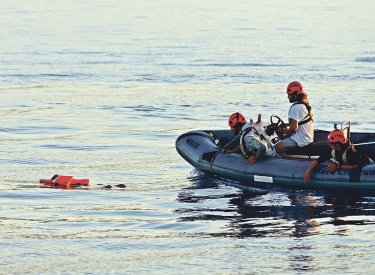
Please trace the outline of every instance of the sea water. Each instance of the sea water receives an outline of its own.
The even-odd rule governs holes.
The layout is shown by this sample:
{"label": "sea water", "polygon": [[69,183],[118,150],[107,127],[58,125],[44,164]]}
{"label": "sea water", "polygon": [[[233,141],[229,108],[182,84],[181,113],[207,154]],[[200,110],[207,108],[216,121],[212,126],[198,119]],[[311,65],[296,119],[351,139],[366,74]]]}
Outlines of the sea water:
{"label": "sea water", "polygon": [[[0,2],[0,172],[0,274],[303,274],[353,274],[372,273],[375,266],[375,194],[366,193],[291,189],[259,184],[245,188],[241,183],[212,177],[194,169],[177,154],[174,141],[181,134],[192,129],[227,128],[227,117],[234,112],[242,112],[249,120],[261,114],[264,122],[274,113],[285,119],[290,106],[285,91],[287,84],[295,80],[302,81],[315,113],[314,128],[333,129],[333,124],[351,120],[352,131],[374,131],[375,109],[373,101],[375,73],[374,5],[372,1],[257,1],[131,1],[46,1],[15,0]],[[90,179],[90,186],[69,189],[51,188],[39,184],[39,178],[51,178],[55,173]]]}

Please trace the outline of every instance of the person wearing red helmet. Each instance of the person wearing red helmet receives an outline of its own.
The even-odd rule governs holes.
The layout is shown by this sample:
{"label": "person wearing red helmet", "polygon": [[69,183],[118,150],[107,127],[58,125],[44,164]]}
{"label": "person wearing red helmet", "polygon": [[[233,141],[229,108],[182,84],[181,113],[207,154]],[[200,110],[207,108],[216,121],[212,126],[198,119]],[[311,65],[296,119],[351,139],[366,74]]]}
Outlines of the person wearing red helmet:
{"label": "person wearing red helmet", "polygon": [[361,154],[356,151],[354,147],[347,139],[343,131],[336,129],[330,132],[328,137],[329,147],[320,155],[318,159],[314,160],[309,167],[304,173],[303,180],[306,185],[310,179],[310,174],[313,169],[321,163],[331,160],[333,164],[329,164],[326,169],[331,173],[338,169],[345,169],[349,170],[358,168],[359,167],[374,163],[374,161],[365,154]]}
{"label": "person wearing red helmet", "polygon": [[265,157],[279,157],[279,156],[273,146],[266,141],[267,140],[262,139],[254,127],[255,124],[252,120],[248,123],[245,118],[241,113],[237,112],[231,115],[228,120],[228,125],[230,126],[231,130],[236,136],[240,135],[240,145],[233,149],[222,149],[222,153],[237,153],[241,152],[246,159],[246,164],[252,164],[261,159]]}
{"label": "person wearing red helmet", "polygon": [[303,147],[308,145],[313,142],[314,135],[313,120],[313,111],[307,99],[307,93],[305,92],[301,83],[297,81],[292,81],[287,87],[286,91],[289,101],[292,105],[290,108],[288,115],[289,123],[285,124],[290,127],[280,129],[286,137],[286,138],[274,146],[279,153],[284,153],[293,148],[298,147]]}

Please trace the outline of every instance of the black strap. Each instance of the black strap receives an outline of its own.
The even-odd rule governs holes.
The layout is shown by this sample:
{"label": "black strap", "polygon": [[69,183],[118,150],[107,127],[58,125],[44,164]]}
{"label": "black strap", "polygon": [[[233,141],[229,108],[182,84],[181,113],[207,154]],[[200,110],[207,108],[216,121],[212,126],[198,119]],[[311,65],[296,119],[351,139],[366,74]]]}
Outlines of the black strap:
{"label": "black strap", "polygon": [[308,122],[313,120],[310,116],[308,119],[298,122],[298,125],[303,125],[307,123],[308,123]]}
{"label": "black strap", "polygon": [[308,110],[308,114],[302,119],[304,119],[308,117],[308,119],[300,121],[299,123],[298,121],[298,125],[303,125],[309,122],[309,121],[313,121],[313,119],[310,115],[309,107],[311,110],[311,106],[306,103],[302,102],[296,102],[290,107],[291,109],[294,105],[301,104],[305,105],[306,109]]}
{"label": "black strap", "polygon": [[216,155],[218,151],[210,151],[212,152],[207,152],[202,155],[202,160],[204,160],[210,163],[212,160]]}
{"label": "black strap", "polygon": [[349,182],[360,182],[360,179],[362,168],[360,165],[358,168],[350,170],[349,173],[350,173],[349,178]]}

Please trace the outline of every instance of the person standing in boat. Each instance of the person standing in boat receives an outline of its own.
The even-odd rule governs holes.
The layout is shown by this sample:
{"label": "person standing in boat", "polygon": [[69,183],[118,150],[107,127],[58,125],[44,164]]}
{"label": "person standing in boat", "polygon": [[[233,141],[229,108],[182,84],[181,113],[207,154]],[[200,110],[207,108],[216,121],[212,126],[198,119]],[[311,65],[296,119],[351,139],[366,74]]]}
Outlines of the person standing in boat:
{"label": "person standing in boat", "polygon": [[308,95],[304,90],[301,83],[296,81],[293,81],[288,85],[286,90],[289,101],[292,105],[290,108],[288,116],[289,122],[290,123],[286,123],[287,128],[280,128],[279,130],[285,135],[285,139],[275,145],[275,147],[278,153],[284,153],[293,148],[298,147],[303,147],[308,145],[313,142],[314,137],[313,118],[313,111],[307,99]]}
{"label": "person standing in boat", "polygon": [[[273,146],[265,140],[261,138],[257,132],[254,128],[255,124],[251,119],[248,124],[245,118],[241,113],[237,112],[232,114],[228,119],[228,123],[234,135],[239,136],[240,140],[240,145],[233,149],[222,149],[222,153],[237,153],[241,152],[246,159],[246,164],[252,164],[261,159],[265,157],[274,158],[280,158],[280,157]],[[260,121],[260,117],[259,115],[258,121]]]}
{"label": "person standing in boat", "polygon": [[310,174],[313,169],[321,163],[330,160],[334,163],[328,165],[326,169],[331,173],[338,169],[345,169],[349,170],[354,169],[365,166],[369,164],[373,164],[375,162],[365,154],[361,154],[356,151],[353,144],[348,141],[343,131],[338,129],[335,129],[329,134],[328,139],[330,148],[328,148],[320,155],[318,159],[314,160],[306,171],[303,177],[303,180],[306,185],[310,180]]}

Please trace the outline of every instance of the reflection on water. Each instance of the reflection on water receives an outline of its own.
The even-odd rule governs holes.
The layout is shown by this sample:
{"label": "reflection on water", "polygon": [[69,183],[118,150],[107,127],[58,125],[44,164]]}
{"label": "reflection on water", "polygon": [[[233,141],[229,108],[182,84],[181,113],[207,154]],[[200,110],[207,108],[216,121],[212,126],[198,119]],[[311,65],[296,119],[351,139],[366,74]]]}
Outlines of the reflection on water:
{"label": "reflection on water", "polygon": [[40,184],[40,188],[53,188],[57,189],[72,190],[89,190],[90,188],[88,186],[84,185],[70,185],[52,184]]}
{"label": "reflection on water", "polygon": [[[325,236],[333,234],[340,235],[348,235],[351,226],[365,226],[375,223],[375,197],[358,193],[348,193],[344,191],[337,191],[327,190],[321,191],[280,189],[280,187],[266,186],[262,189],[244,186],[239,188],[227,188],[234,185],[240,187],[241,183],[216,178],[193,169],[189,178],[192,185],[178,194],[177,201],[184,204],[189,204],[191,207],[182,207],[174,211],[181,215],[180,221],[196,221],[200,220],[211,221],[226,221],[226,235],[236,238],[261,237],[273,237],[277,238],[288,237],[298,238],[319,235]],[[215,203],[220,199],[221,203]],[[222,203],[223,199],[227,203]]]}

